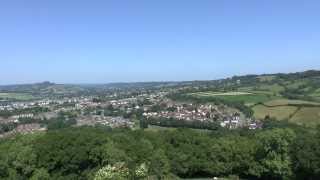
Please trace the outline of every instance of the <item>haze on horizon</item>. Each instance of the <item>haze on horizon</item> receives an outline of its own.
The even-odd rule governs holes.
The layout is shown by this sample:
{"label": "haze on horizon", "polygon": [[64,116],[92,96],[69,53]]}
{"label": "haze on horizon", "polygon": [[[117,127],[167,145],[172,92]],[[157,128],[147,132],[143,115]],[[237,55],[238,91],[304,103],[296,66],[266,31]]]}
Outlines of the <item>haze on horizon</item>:
{"label": "haze on horizon", "polygon": [[237,75],[303,71],[311,69],[320,69],[320,26],[318,22],[320,18],[320,2],[316,0],[296,1],[286,0],[280,1],[274,0],[264,1],[246,0],[242,1],[224,0],[213,1],[209,0],[194,1],[172,0],[151,1],[145,0],[132,1],[128,0],[119,1],[115,0],[104,1],[100,0],[71,0],[67,1],[59,0],[52,1],[46,0],[11,0],[0,2],[0,69],[0,84],[16,84],[49,81],[57,83],[97,83],[120,82],[161,81],[205,80],[222,78]]}

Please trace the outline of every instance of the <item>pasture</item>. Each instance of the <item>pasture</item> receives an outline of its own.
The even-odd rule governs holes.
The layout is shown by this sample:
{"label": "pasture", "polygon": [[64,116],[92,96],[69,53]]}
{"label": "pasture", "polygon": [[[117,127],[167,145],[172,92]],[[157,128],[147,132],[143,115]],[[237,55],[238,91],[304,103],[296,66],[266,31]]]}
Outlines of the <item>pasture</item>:
{"label": "pasture", "polygon": [[318,89],[314,91],[311,95],[313,97],[319,98],[320,96],[320,89]]}
{"label": "pasture", "polygon": [[236,92],[238,91],[234,92],[215,92],[209,91],[207,92],[191,93],[192,95],[207,96],[233,96],[246,95],[250,95],[253,93],[245,92]]}
{"label": "pasture", "polygon": [[209,92],[204,92],[192,93],[188,94],[190,95],[201,98],[212,97],[229,101],[234,102],[243,102],[247,105],[249,106],[258,103],[262,103],[273,99],[272,96],[264,93],[244,92],[239,91],[231,92],[215,92],[207,91]]}
{"label": "pasture", "polygon": [[267,116],[269,116],[278,120],[284,120],[289,119],[292,114],[296,112],[298,108],[293,106],[287,106],[271,107],[267,107],[263,105],[257,105],[252,108],[254,112],[254,117],[257,119],[263,119]]}
{"label": "pasture", "polygon": [[278,84],[274,84],[272,85],[262,85],[258,86],[258,90],[269,91],[269,92],[278,93],[285,90],[286,89],[282,86]]}
{"label": "pasture", "polygon": [[305,107],[298,111],[290,120],[292,122],[299,124],[303,124],[307,126],[313,127],[320,124],[320,107]]}
{"label": "pasture", "polygon": [[320,105],[320,103],[316,102],[300,100],[296,100],[282,99],[274,99],[276,100],[272,100],[264,103],[265,105],[270,106],[276,106],[293,105]]}

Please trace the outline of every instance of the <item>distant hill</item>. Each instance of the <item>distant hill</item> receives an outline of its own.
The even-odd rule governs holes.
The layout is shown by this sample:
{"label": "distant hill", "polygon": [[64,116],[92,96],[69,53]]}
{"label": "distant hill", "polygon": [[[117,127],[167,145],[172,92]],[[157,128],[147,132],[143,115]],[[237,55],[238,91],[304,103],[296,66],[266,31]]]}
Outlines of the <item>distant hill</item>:
{"label": "distant hill", "polygon": [[68,94],[75,94],[80,92],[85,91],[85,89],[80,87],[81,86],[73,85],[57,84],[49,82],[43,82],[41,83],[30,84],[12,85],[0,86],[0,92],[4,93],[25,93],[35,95],[45,95]]}
{"label": "distant hill", "polygon": [[0,86],[0,90],[3,91],[27,91],[33,89],[40,89],[55,85],[55,83],[53,83],[46,81],[46,82],[31,84],[26,84],[10,85],[6,85]]}
{"label": "distant hill", "polygon": [[224,88],[228,89],[233,88],[269,90],[275,93],[281,93],[285,96],[290,98],[311,99],[320,100],[320,71],[314,70],[309,70],[309,71],[285,74],[284,73],[255,75],[234,76],[230,78],[214,80],[193,81],[171,82],[145,82],[123,83],[93,84],[56,84],[48,81],[39,83],[31,84],[10,85],[0,86],[0,92],[4,93],[27,93],[35,95],[53,95],[85,93],[90,91],[93,92],[100,92],[104,90],[125,89],[123,90],[142,89],[174,88],[195,88],[197,89]]}

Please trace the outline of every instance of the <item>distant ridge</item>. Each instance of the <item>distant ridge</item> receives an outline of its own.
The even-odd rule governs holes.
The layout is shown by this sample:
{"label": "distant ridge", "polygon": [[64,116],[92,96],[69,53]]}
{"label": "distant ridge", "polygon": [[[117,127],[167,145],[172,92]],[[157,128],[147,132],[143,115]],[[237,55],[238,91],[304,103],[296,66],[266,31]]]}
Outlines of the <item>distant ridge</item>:
{"label": "distant ridge", "polygon": [[260,75],[251,74],[239,76],[236,75],[232,77],[222,79],[210,80],[204,80],[182,81],[164,81],[156,82],[158,81],[144,82],[119,82],[96,84],[57,84],[53,82],[47,81],[37,83],[29,84],[0,85],[0,91],[5,92],[9,91],[10,92],[27,92],[44,91],[52,92],[57,93],[55,92],[78,91],[86,91],[84,89],[97,87],[102,88],[132,88],[155,87],[168,87],[186,85],[198,85],[212,83],[226,80],[231,79],[244,79],[249,77],[254,78],[266,76],[273,76],[293,79],[310,78],[316,77],[320,78],[320,70],[306,70],[308,71],[289,73],[260,74]]}

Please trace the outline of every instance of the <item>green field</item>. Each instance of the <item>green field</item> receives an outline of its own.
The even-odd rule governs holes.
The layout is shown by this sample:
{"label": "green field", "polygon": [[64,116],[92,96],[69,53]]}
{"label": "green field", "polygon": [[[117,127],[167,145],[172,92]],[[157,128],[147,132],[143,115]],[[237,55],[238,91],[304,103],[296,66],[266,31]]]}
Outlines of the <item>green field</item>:
{"label": "green field", "polygon": [[259,93],[273,95],[280,95],[278,94],[286,89],[282,86],[278,84],[274,84],[270,85],[266,84],[261,84],[263,85],[254,86],[256,87],[251,86],[247,87],[241,87],[237,89],[240,91],[244,91],[254,93]]}
{"label": "green field", "polygon": [[305,107],[307,108],[303,108],[296,113],[290,120],[292,122],[299,124],[304,124],[308,126],[315,126],[320,124],[320,107]]}
{"label": "green field", "polygon": [[249,87],[242,87],[238,88],[238,92],[239,91],[249,92],[250,90],[250,92],[255,88],[251,86],[247,86]]}
{"label": "green field", "polygon": [[244,92],[238,91],[240,92],[213,92],[207,91],[209,92],[201,92],[188,94],[197,97],[203,98],[204,97],[213,97],[229,101],[239,102],[240,101],[244,102],[245,104],[249,106],[258,103],[262,103],[273,99],[272,96],[269,95],[264,93]]}
{"label": "green field", "polygon": [[274,96],[275,93],[270,91],[264,90],[253,90],[249,91],[250,93],[259,94],[263,94],[271,96]]}
{"label": "green field", "polygon": [[0,93],[0,98],[3,99],[7,99],[22,100],[22,101],[34,99],[34,96],[30,95],[31,94],[21,93]]}
{"label": "green field", "polygon": [[269,91],[269,92],[278,93],[285,90],[284,87],[277,84],[272,84],[274,85],[260,85],[258,88],[258,90]]}
{"label": "green field", "polygon": [[306,84],[306,81],[304,80],[298,80],[300,81],[296,81],[293,83],[288,83],[286,86],[287,88],[292,89],[296,89],[300,87],[301,86]]}
{"label": "green field", "polygon": [[191,93],[192,95],[205,96],[233,96],[248,95],[252,95],[252,93],[246,92],[236,92],[238,91],[234,92],[215,92],[209,91],[207,92]]}
{"label": "green field", "polygon": [[275,106],[292,105],[320,105],[320,103],[309,101],[297,100],[281,99],[274,99],[276,100],[272,100],[264,103],[265,105],[270,106]]}
{"label": "green field", "polygon": [[148,128],[145,129],[145,131],[157,132],[158,131],[164,131],[171,130],[169,131],[176,130],[176,128],[170,127],[164,127],[153,125],[149,125]]}
{"label": "green field", "polygon": [[315,90],[317,91],[313,91],[315,92],[310,95],[313,97],[320,97],[320,89]]}
{"label": "green field", "polygon": [[287,106],[271,107],[267,107],[263,105],[257,105],[252,108],[254,112],[254,117],[258,119],[263,119],[267,116],[269,116],[278,120],[285,120],[290,118],[290,116],[299,108],[292,106]]}
{"label": "green field", "polygon": [[[257,105],[252,108],[254,112],[254,117],[258,119],[264,119],[267,115],[278,120],[288,120],[291,122],[302,125],[303,124],[309,126],[315,126],[319,124],[320,124],[320,107],[303,107],[299,110],[297,106],[294,105],[320,105],[320,104],[316,102],[297,100],[280,99],[277,99],[264,103],[266,106],[263,105]],[[275,107],[267,107],[267,106],[273,106]]]}

